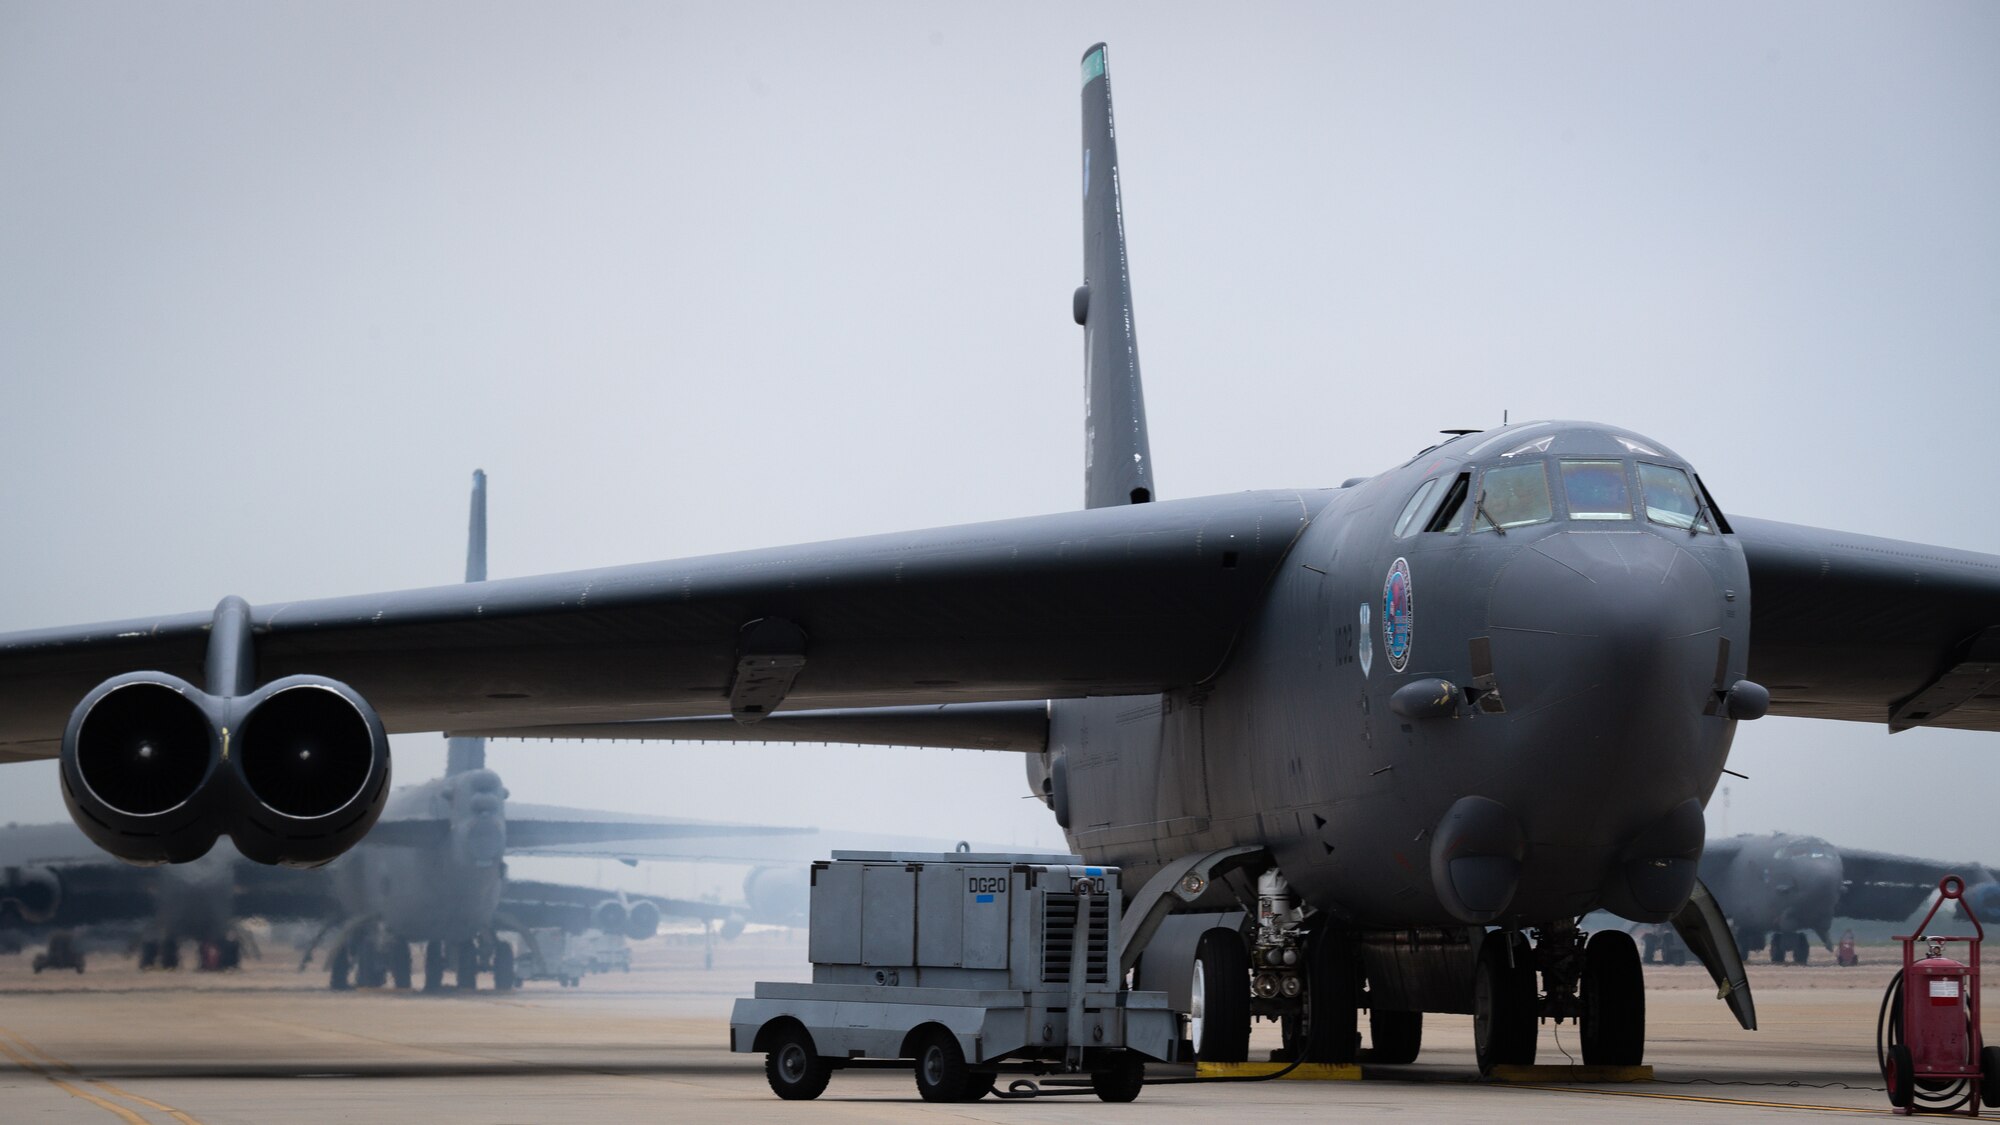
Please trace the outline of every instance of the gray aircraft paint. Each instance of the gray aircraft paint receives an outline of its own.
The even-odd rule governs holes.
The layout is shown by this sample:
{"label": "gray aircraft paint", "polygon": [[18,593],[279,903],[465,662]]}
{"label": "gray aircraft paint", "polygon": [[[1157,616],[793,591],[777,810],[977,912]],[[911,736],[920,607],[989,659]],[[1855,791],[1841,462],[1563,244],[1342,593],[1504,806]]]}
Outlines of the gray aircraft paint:
{"label": "gray aircraft paint", "polygon": [[[398,729],[711,714],[753,652],[737,649],[746,626],[796,618],[809,645],[786,702],[803,707],[1046,698],[1061,700],[1050,735],[1070,776],[1072,832],[1095,853],[1157,863],[1163,851],[1248,841],[1272,849],[1317,907],[1362,926],[1570,915],[1596,899],[1661,912],[1633,865],[1686,870],[1701,847],[1699,804],[1715,783],[1735,720],[1721,706],[1761,658],[1743,644],[1753,613],[1777,671],[1775,712],[1881,718],[1956,658],[1950,625],[1994,620],[1993,559],[1926,548],[1889,567],[1856,537],[1742,520],[1733,534],[1656,527],[1633,509],[1630,528],[1570,524],[1563,509],[1537,527],[1440,529],[1435,545],[1394,543],[1396,514],[1432,468],[1417,460],[1346,490],[1256,494],[1144,505],[508,583],[261,607],[252,614],[264,656],[353,682]],[[202,657],[207,614],[80,630],[50,630],[0,641],[0,667],[13,691],[1,732],[22,758],[48,754],[56,721],[95,677],[123,665],[183,666]],[[1808,615],[1764,617],[1750,594],[1759,573],[1800,573],[1808,556],[1847,593],[1891,596],[1905,609],[1912,660],[1874,669],[1858,647],[1817,649]],[[1682,467],[1662,446],[1608,426],[1573,424],[1505,429],[1491,440],[1551,439],[1540,452],[1474,442],[1436,452],[1437,472],[1487,473],[1509,452],[1555,468],[1564,457]],[[1341,636],[1352,606],[1376,599],[1399,557],[1424,595],[1407,624],[1412,679],[1364,676],[1358,691],[1343,667],[1377,636]],[[1460,859],[1517,865],[1520,886],[1488,897],[1490,879]],[[1993,713],[1975,694],[1950,714],[1970,726],[1991,725]],[[1787,590],[1773,601],[1810,608],[1813,593]],[[1405,698],[1428,678],[1455,690]],[[430,680],[447,655],[453,682]]]}

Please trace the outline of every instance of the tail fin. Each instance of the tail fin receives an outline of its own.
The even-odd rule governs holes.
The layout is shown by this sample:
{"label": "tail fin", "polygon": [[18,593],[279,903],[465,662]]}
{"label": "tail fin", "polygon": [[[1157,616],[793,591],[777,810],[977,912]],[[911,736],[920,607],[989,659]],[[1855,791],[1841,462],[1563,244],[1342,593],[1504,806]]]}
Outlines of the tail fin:
{"label": "tail fin", "polygon": [[[474,470],[468,529],[466,582],[484,582],[487,577],[487,533],[486,476],[482,470]],[[485,768],[486,740],[482,737],[455,737],[448,739],[446,775],[450,776]]]}
{"label": "tail fin", "polygon": [[1086,331],[1086,427],[1085,506],[1095,508],[1147,502],[1155,496],[1133,319],[1106,48],[1101,42],[1087,51],[1082,60],[1084,261],[1086,282],[1073,295],[1073,315]]}

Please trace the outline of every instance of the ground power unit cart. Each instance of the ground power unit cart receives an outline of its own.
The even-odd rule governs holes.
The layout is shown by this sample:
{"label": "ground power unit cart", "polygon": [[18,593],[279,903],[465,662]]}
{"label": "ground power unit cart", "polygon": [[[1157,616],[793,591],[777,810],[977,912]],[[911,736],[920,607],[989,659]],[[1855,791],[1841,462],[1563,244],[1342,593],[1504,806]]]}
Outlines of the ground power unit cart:
{"label": "ground power unit cart", "polygon": [[814,977],[810,984],[758,982],[753,997],[736,1000],[731,1021],[731,1050],[765,1053],[767,1078],[779,1098],[810,1099],[824,1091],[833,1070],[855,1067],[912,1067],[920,1096],[934,1102],[977,1101],[1017,1076],[1057,1073],[1088,1075],[1091,1088],[1106,1101],[1129,1101],[1139,1094],[1145,1060],[1172,1061],[1178,1042],[1178,1021],[1164,993],[1127,990],[1116,960],[1121,909],[1117,869],[1085,865],[1075,856],[956,853],[837,852],[812,866],[809,945]]}

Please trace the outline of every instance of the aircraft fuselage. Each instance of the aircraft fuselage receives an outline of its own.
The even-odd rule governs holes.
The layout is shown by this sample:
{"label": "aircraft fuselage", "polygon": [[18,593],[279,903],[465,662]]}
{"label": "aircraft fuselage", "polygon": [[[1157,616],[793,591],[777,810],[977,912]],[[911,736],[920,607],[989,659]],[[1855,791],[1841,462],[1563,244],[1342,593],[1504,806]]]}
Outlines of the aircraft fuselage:
{"label": "aircraft fuselage", "polygon": [[[1748,649],[1749,582],[1741,550],[1721,533],[1685,462],[1648,438],[1598,425],[1536,422],[1458,438],[1364,482],[1327,492],[1270,584],[1262,610],[1223,669],[1203,685],[1163,696],[1052,702],[1051,753],[1063,756],[1071,844],[1092,860],[1124,866],[1134,886],[1162,863],[1196,851],[1261,844],[1306,902],[1356,928],[1539,923],[1604,907],[1636,920],[1665,920],[1688,898],[1703,839],[1701,808],[1717,783],[1734,734],[1725,692],[1742,676]],[[1449,518],[1450,492],[1466,482]]]}

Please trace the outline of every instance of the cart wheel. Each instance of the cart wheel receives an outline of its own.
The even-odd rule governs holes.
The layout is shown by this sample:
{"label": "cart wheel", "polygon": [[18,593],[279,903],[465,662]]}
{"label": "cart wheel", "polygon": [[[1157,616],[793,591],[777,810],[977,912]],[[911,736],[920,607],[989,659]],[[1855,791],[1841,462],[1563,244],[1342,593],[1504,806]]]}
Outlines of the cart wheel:
{"label": "cart wheel", "polygon": [[1988,1046],[1981,1051],[1981,1104],[1989,1108],[2000,1108],[2000,1046]]}
{"label": "cart wheel", "polygon": [[1908,1108],[1913,1104],[1915,1091],[1913,1059],[1908,1047],[1900,1043],[1890,1047],[1884,1076],[1891,1104],[1899,1109]]}
{"label": "cart wheel", "polygon": [[1112,1064],[1102,1069],[1092,1071],[1090,1077],[1093,1090],[1102,1101],[1121,1103],[1135,1101],[1144,1083],[1144,1059],[1132,1051],[1121,1051],[1114,1054]]}
{"label": "cart wheel", "polygon": [[920,1039],[916,1054],[915,1079],[920,1098],[930,1102],[959,1102],[968,1100],[975,1081],[969,1070],[962,1050],[956,1038],[942,1027],[933,1027]]}
{"label": "cart wheel", "polygon": [[767,1054],[765,1068],[768,1081],[775,1095],[786,1100],[809,1100],[818,1097],[828,1084],[832,1070],[823,1058],[817,1055],[810,1034],[802,1027],[793,1024],[777,1032],[773,1039],[773,1046]]}

